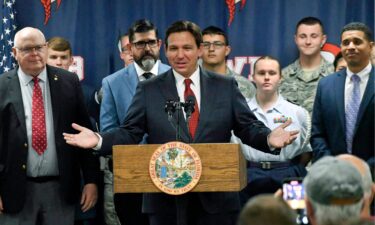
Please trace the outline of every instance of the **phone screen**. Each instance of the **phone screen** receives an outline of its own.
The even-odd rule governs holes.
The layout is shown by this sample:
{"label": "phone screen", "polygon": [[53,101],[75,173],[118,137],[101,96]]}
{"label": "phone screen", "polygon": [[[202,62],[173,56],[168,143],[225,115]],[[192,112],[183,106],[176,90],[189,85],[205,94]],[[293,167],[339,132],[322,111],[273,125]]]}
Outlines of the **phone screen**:
{"label": "phone screen", "polygon": [[285,201],[289,204],[292,209],[295,209],[298,215],[297,222],[299,224],[309,224],[306,212],[306,207],[304,197],[305,193],[303,184],[302,183],[302,178],[291,178],[293,179],[288,179],[283,182],[283,197]]}

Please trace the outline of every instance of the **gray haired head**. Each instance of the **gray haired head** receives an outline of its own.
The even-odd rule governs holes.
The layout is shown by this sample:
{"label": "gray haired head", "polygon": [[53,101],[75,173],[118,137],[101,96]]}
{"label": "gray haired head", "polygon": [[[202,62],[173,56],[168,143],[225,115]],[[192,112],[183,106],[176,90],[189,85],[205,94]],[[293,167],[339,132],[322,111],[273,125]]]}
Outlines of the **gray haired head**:
{"label": "gray haired head", "polygon": [[313,164],[303,182],[305,187],[306,193],[308,197],[318,203],[326,205],[350,205],[358,202],[363,198],[364,194],[361,175],[355,167],[349,163],[331,156],[328,156],[321,159],[314,164]]}

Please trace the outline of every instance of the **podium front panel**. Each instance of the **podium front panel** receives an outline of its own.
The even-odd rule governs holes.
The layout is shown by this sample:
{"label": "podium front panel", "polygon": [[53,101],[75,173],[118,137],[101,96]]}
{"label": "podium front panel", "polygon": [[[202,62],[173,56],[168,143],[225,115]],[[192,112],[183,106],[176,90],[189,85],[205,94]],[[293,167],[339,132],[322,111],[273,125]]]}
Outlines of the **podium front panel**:
{"label": "podium front panel", "polygon": [[[238,191],[244,188],[247,182],[246,177],[246,162],[238,144],[218,143],[213,144],[190,144],[198,153],[202,162],[202,175],[197,185],[191,192],[223,192]],[[154,144],[148,144],[144,145],[121,145],[113,146],[113,161],[114,183],[114,193],[148,193],[161,192],[154,184],[151,179],[149,173],[149,165],[152,154],[160,145]]]}

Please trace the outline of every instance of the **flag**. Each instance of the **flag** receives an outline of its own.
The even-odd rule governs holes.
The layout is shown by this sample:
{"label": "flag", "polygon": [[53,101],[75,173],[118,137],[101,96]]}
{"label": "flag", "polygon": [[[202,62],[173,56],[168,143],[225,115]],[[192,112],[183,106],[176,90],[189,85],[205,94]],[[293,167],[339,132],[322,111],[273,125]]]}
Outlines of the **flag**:
{"label": "flag", "polygon": [[0,74],[8,71],[12,69],[16,66],[16,62],[12,52],[13,42],[14,36],[17,28],[16,21],[16,13],[14,8],[15,6],[15,0],[0,0],[3,2],[2,7],[2,17],[0,21]]}

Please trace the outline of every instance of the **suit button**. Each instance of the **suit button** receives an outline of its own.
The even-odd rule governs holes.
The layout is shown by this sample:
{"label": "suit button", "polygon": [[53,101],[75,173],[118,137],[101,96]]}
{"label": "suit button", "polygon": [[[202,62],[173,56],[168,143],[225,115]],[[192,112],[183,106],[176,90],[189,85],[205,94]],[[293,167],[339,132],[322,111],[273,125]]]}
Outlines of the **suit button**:
{"label": "suit button", "polygon": [[24,147],[27,148],[28,146],[28,144],[26,143],[24,143]]}
{"label": "suit button", "polygon": [[26,165],[24,163],[22,166],[23,171],[24,170],[26,169]]}

